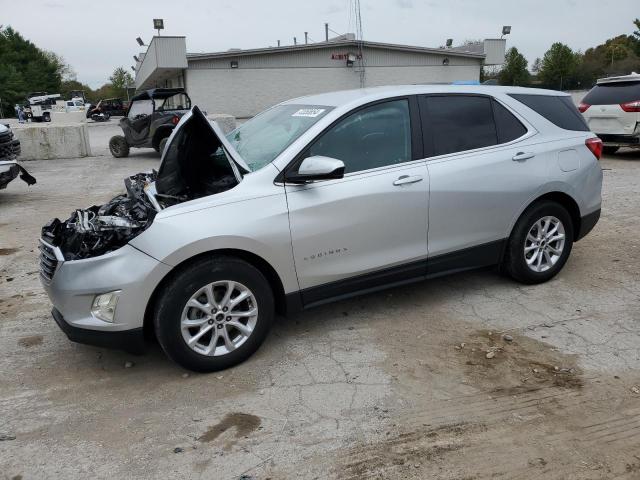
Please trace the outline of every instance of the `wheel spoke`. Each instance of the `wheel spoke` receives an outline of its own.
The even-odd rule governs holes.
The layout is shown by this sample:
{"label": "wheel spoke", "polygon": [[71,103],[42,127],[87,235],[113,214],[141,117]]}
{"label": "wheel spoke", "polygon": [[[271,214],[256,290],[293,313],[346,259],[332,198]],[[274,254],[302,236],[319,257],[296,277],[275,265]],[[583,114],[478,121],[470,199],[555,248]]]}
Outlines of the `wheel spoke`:
{"label": "wheel spoke", "polygon": [[205,349],[205,354],[208,355],[212,355],[212,353],[215,353],[215,350],[218,342],[219,336],[217,329],[216,329],[212,335],[206,350]]}
{"label": "wheel spoke", "polygon": [[537,271],[540,271],[541,269],[542,262],[543,256],[541,251],[538,255],[537,263],[536,268]]}
{"label": "wheel spoke", "polygon": [[190,346],[193,346],[197,341],[214,327],[213,325],[207,325],[203,327],[202,327],[198,333],[192,337],[191,338],[188,342]]}
{"label": "wheel spoke", "polygon": [[236,285],[235,282],[229,281],[226,286],[227,289],[223,298],[220,303],[221,307],[227,306],[228,303],[234,290]]}
{"label": "wheel spoke", "polygon": [[538,241],[539,240],[530,233],[532,232],[529,232],[527,236],[527,240],[534,243]]}
{"label": "wheel spoke", "polygon": [[250,293],[247,291],[242,291],[238,296],[230,300],[229,305],[228,305],[230,309],[232,309],[238,304],[249,297]]}
{"label": "wheel spoke", "polygon": [[552,265],[553,264],[550,256],[548,252],[546,250],[544,251],[543,252],[545,261],[547,266],[550,268]]}
{"label": "wheel spoke", "polygon": [[530,246],[524,248],[525,253],[527,253],[538,248],[538,246],[534,245],[530,245]]}
{"label": "wheel spoke", "polygon": [[213,290],[213,286],[214,285],[210,284],[204,288],[204,292],[207,298],[208,304],[213,307],[218,307],[218,306],[215,301],[215,298]]}
{"label": "wheel spoke", "polygon": [[211,317],[207,316],[199,319],[186,319],[182,320],[181,324],[183,328],[192,328],[197,326],[201,326],[209,321]]}
{"label": "wheel spoke", "polygon": [[240,318],[253,316],[257,314],[257,308],[253,308],[247,311],[237,311],[239,312],[234,311],[229,314],[233,317],[240,317]]}
{"label": "wheel spoke", "polygon": [[210,308],[206,305],[204,305],[197,300],[193,298],[188,301],[187,306],[190,307],[197,309],[201,311],[207,315],[209,315],[210,311]]}
{"label": "wheel spoke", "polygon": [[526,263],[529,265],[533,265],[537,258],[539,254],[539,252],[537,249],[529,259],[526,259]]}
{"label": "wheel spoke", "polygon": [[221,335],[223,338],[226,347],[228,351],[234,351],[236,347],[229,336],[228,331],[226,327],[225,327],[221,329]]}
{"label": "wheel spoke", "polygon": [[561,255],[562,251],[561,249],[557,249],[553,247],[550,245],[548,245],[547,248],[548,251],[555,255]]}
{"label": "wheel spoke", "polygon": [[561,233],[559,233],[559,234],[555,236],[548,239],[548,243],[552,243],[557,241],[559,240],[563,240],[565,237],[565,235]]}
{"label": "wheel spoke", "polygon": [[226,323],[226,325],[234,327],[238,330],[240,331],[240,333],[247,337],[251,335],[252,331],[250,328],[238,321],[230,321]]}

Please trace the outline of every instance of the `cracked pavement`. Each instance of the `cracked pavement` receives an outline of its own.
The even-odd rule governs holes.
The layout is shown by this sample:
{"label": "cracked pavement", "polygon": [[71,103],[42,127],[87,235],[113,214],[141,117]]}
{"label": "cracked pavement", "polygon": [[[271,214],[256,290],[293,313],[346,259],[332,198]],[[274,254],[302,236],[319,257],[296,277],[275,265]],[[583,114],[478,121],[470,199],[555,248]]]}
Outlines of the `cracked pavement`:
{"label": "cracked pavement", "polygon": [[[603,215],[593,232],[575,245],[568,264],[557,278],[544,285],[522,286],[490,270],[459,274],[344,301],[278,320],[262,348],[247,362],[230,370],[207,375],[188,373],[168,361],[155,344],[146,355],[138,356],[70,343],[50,318],[48,301],[38,283],[36,243],[40,226],[53,216],[65,216],[74,208],[105,201],[121,190],[124,176],[157,167],[156,153],[136,150],[128,159],[114,159],[94,146],[95,158],[29,162],[27,167],[39,181],[32,189],[17,181],[0,193],[0,366],[0,479],[93,478],[325,478],[506,478],[596,479],[640,478],[640,393],[632,390],[640,384],[640,218],[640,153],[626,152],[601,160],[604,170]],[[91,127],[92,140],[101,144],[113,127]]]}

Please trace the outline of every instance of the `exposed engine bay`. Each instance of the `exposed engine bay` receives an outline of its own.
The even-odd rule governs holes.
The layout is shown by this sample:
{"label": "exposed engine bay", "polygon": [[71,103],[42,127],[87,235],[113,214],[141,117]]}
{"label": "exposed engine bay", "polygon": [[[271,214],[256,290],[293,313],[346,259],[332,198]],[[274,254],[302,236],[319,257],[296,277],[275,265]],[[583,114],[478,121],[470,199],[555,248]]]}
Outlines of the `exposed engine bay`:
{"label": "exposed engine bay", "polygon": [[175,137],[168,146],[158,172],[139,173],[125,179],[126,193],[117,196],[105,204],[75,210],[67,220],[53,219],[42,228],[42,239],[49,244],[59,248],[66,260],[84,259],[102,255],[122,247],[150,226],[158,212],[173,205],[229,190],[238,184],[241,177],[235,164],[231,162],[222,144],[204,116],[194,106],[194,112],[175,133]]}
{"label": "exposed engine bay", "polygon": [[121,247],[145,229],[153,220],[158,211],[145,192],[145,187],[155,180],[157,173],[140,173],[125,179],[126,193],[115,197],[104,205],[75,210],[67,220],[63,222],[56,218],[47,223],[42,229],[42,239],[48,243],[60,248],[66,260],[72,260],[92,257],[104,254]]}

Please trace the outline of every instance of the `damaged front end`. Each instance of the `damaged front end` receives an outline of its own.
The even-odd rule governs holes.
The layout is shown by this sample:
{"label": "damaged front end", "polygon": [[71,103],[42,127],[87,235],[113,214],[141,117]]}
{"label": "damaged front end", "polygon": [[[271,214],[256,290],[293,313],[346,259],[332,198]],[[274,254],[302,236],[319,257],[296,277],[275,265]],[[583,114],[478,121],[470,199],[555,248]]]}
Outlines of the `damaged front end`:
{"label": "damaged front end", "polygon": [[153,204],[145,191],[156,179],[157,173],[140,173],[125,179],[126,193],[115,197],[104,205],[75,210],[65,222],[56,218],[47,223],[42,229],[42,239],[50,245],[58,247],[64,255],[65,260],[73,260],[99,256],[124,246],[128,242],[147,228],[153,220],[158,210]]}
{"label": "damaged front end", "polygon": [[75,210],[67,220],[53,219],[42,228],[42,240],[47,247],[58,248],[64,260],[76,260],[100,256],[122,247],[150,226],[158,212],[173,205],[198,198],[223,192],[236,186],[243,179],[239,171],[249,172],[248,168],[233,149],[219,129],[208,121],[196,106],[183,117],[170,138],[158,172],[140,173],[125,179],[126,193],[117,196],[103,205]]}

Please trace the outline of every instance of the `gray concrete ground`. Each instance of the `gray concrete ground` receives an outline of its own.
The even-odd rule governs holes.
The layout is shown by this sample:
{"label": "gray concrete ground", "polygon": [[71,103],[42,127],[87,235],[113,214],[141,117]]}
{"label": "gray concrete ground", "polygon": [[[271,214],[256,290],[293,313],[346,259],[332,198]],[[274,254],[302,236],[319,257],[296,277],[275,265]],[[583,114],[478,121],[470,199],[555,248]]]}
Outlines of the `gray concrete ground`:
{"label": "gray concrete ground", "polygon": [[[119,160],[107,156],[106,139],[117,130],[113,124],[90,127],[95,158],[30,162],[26,165],[39,181],[33,188],[17,181],[0,193],[0,379],[0,479],[151,478],[281,479],[296,478],[508,479],[519,478],[574,479],[640,478],[640,218],[640,153],[626,152],[604,159],[604,215],[592,234],[577,244],[561,275],[545,285],[521,286],[491,271],[466,273],[340,302],[278,321],[263,347],[248,362],[227,371],[208,375],[190,374],[168,361],[154,344],[143,357],[70,343],[50,318],[48,301],[39,284],[36,244],[40,226],[53,216],[66,217],[73,208],[105,201],[123,189],[122,178],[158,166],[156,152],[135,149],[131,157]],[[485,353],[493,348],[496,357],[487,360]]]}

